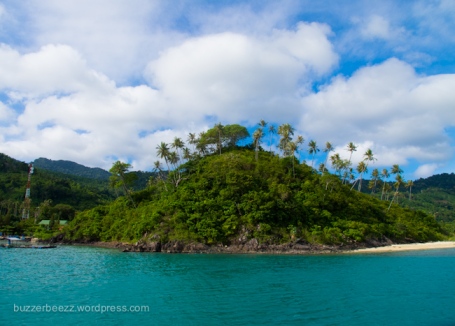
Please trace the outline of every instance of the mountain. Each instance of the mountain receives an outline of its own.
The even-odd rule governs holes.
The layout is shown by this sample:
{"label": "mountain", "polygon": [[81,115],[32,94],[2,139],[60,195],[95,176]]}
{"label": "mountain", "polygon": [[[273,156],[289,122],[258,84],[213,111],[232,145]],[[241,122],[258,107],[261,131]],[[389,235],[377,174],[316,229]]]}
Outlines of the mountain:
{"label": "mountain", "polygon": [[[31,207],[37,207],[46,200],[51,200],[53,205],[63,204],[72,206],[77,210],[84,210],[112,200],[114,195],[108,186],[108,180],[86,178],[72,174],[66,174],[43,169],[35,166],[34,172],[31,178]],[[9,206],[23,204],[28,175],[28,164],[19,161],[0,153],[0,218],[2,214],[2,204]],[[68,165],[77,166],[81,170],[80,165],[74,163]],[[98,169],[93,169],[98,172],[104,170]],[[38,160],[42,162],[46,160]]]}
{"label": "mountain", "polygon": [[41,168],[41,169],[60,173],[64,174],[73,175],[85,178],[103,180],[108,180],[111,174],[111,173],[100,168],[90,168],[77,163],[71,161],[61,160],[56,161],[44,158],[38,158],[33,163],[36,168]]}

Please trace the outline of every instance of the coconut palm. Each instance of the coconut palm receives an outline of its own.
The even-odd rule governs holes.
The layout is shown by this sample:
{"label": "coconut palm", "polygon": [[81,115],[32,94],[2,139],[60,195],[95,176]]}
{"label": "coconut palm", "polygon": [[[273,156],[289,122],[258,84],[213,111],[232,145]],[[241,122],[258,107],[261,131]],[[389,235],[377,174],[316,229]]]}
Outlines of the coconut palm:
{"label": "coconut palm", "polygon": [[189,144],[193,145],[193,151],[195,151],[195,146],[197,143],[197,138],[195,133],[189,133],[188,136],[187,140]]}
{"label": "coconut palm", "polygon": [[351,163],[352,155],[354,151],[357,151],[357,146],[352,142],[351,142],[347,145],[347,149],[350,153],[350,156],[348,161],[350,166]]}
{"label": "coconut palm", "polygon": [[402,178],[401,174],[396,174],[395,180],[397,181],[394,184],[395,188],[395,192],[393,197],[388,208],[388,210],[389,210],[393,202],[397,197],[399,190],[400,186],[403,184],[404,180]]}
{"label": "coconut palm", "polygon": [[330,152],[334,150],[334,149],[331,143],[330,142],[326,142],[326,145],[323,151],[324,153],[328,153],[326,155],[325,163],[324,161],[324,167],[326,167]]}
{"label": "coconut palm", "polygon": [[170,152],[169,148],[167,144],[163,142],[162,142],[156,147],[157,151],[157,156],[161,158],[162,159],[164,159],[169,171],[170,171],[169,163],[168,161],[170,153]]}
{"label": "coconut palm", "polygon": [[368,162],[367,163],[367,167],[370,162],[373,162],[377,160],[374,156],[374,155],[371,149],[367,149],[365,153],[364,154],[364,161]]}
{"label": "coconut palm", "polygon": [[271,125],[270,124],[268,129],[269,137],[269,148],[270,146],[269,150],[271,153],[272,139],[272,135],[277,133],[276,132],[275,126]]}
{"label": "coconut palm", "polygon": [[267,126],[268,123],[262,119],[261,119],[259,123],[258,124],[262,130],[263,129]]}
{"label": "coconut palm", "polygon": [[374,193],[376,189],[377,183],[377,182],[380,178],[379,174],[379,170],[378,169],[374,169],[372,172],[371,177],[372,178],[371,181],[373,182],[372,185],[371,190],[372,188],[372,193]]}
{"label": "coconut palm", "polygon": [[367,172],[368,171],[367,164],[366,165],[364,161],[360,161],[356,169],[359,174],[359,178],[354,183],[351,188],[351,191],[357,181],[359,181],[358,188],[359,193],[361,191],[363,174]]}
{"label": "coconut palm", "polygon": [[405,186],[407,188],[409,188],[409,199],[411,202],[412,198],[411,200],[412,194],[412,188],[414,184],[412,180],[408,180]]}
{"label": "coconut palm", "polygon": [[298,153],[299,146],[300,145],[296,143],[298,142],[293,142],[291,141],[287,144],[288,148],[289,149],[287,149],[292,157],[293,171],[293,175],[295,178],[295,160],[294,156],[297,151]]}
{"label": "coconut palm", "polygon": [[258,128],[253,134],[253,142],[255,146],[255,156],[256,162],[258,159],[258,154],[259,148],[261,141],[262,136],[263,138],[263,130],[262,128]]}
{"label": "coconut palm", "polygon": [[278,132],[277,133],[281,136],[279,144],[279,148],[283,151],[283,155],[285,156],[289,156],[290,154],[289,148],[288,144],[292,141],[292,137],[294,134],[295,129],[289,124],[287,123],[282,125],[281,124],[278,128]]}
{"label": "coconut palm", "polygon": [[390,176],[390,175],[387,169],[384,168],[381,173],[381,177],[382,176],[384,180],[383,182],[383,186],[381,196],[381,201],[383,198],[383,194],[384,196],[386,186],[387,184],[387,180]]}
{"label": "coconut palm", "polygon": [[172,142],[170,146],[176,150],[179,157],[181,157],[181,155],[180,150],[184,148],[185,145],[181,138],[175,137],[173,142]]}
{"label": "coconut palm", "polygon": [[315,155],[318,151],[320,151],[317,145],[316,141],[312,140],[310,140],[308,144],[309,148],[309,150],[308,151],[311,156],[312,153],[312,162],[311,166],[313,167],[314,163],[314,159]]}

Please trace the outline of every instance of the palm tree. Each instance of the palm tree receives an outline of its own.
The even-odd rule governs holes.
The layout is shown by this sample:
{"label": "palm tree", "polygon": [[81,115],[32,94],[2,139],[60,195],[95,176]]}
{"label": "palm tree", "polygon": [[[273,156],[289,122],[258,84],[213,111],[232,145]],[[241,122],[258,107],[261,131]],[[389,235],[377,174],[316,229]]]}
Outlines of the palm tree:
{"label": "palm tree", "polygon": [[[303,136],[299,135],[298,135],[296,139],[296,141],[295,141],[299,148],[302,144],[303,144],[305,140]],[[300,161],[302,160],[300,160],[301,158],[300,152],[298,158],[300,163]]]}
{"label": "palm tree", "polygon": [[364,154],[364,161],[367,161],[367,165],[370,163],[368,162],[372,162],[378,159],[374,158],[374,155],[371,149],[367,149],[365,153]]}
{"label": "palm tree", "polygon": [[269,146],[270,146],[269,150],[271,153],[272,139],[272,135],[275,134],[276,134],[276,130],[274,126],[273,125],[269,125],[268,131],[269,135]]}
{"label": "palm tree", "polygon": [[372,172],[371,176],[372,180],[370,181],[373,181],[372,186],[372,193],[374,193],[376,189],[377,184],[377,180],[378,181],[380,177],[379,176],[379,171],[378,169],[374,169]]}
{"label": "palm tree", "polygon": [[319,147],[318,149],[316,141],[312,140],[310,140],[308,144],[309,148],[308,152],[309,152],[310,156],[312,153],[312,162],[311,166],[313,167],[314,163],[314,159],[315,155],[319,150]]}
{"label": "palm tree", "polygon": [[326,142],[326,146],[323,151],[323,152],[327,153],[326,156],[325,162],[324,163],[324,167],[326,167],[330,152],[334,150],[334,149],[331,143],[330,142]]}
{"label": "palm tree", "polygon": [[196,134],[194,133],[189,133],[188,136],[187,140],[189,144],[193,145],[193,151],[195,151],[195,146],[197,142]]}
{"label": "palm tree", "polygon": [[278,133],[281,137],[280,139],[279,148],[283,151],[283,155],[285,156],[289,156],[290,155],[288,143],[292,142],[292,137],[294,134],[295,129],[289,124],[287,122],[286,124],[280,125],[278,128]]}
{"label": "palm tree", "polygon": [[257,124],[259,125],[261,129],[263,129],[267,126],[267,122],[262,119],[261,119],[259,123]]}
{"label": "palm tree", "polygon": [[168,168],[168,171],[170,171],[170,169],[168,161],[170,153],[170,152],[169,148],[167,144],[163,142],[162,142],[156,147],[157,151],[157,156],[161,158],[162,159],[164,159]]}
{"label": "palm tree", "polygon": [[179,150],[184,148],[185,145],[181,138],[175,137],[173,142],[171,143],[171,147],[175,149],[177,152],[177,154],[180,158],[181,156]]}
{"label": "palm tree", "polygon": [[331,156],[330,155],[331,164],[335,171],[341,178],[341,170],[340,170],[342,163],[341,165],[342,160],[339,154],[340,153],[336,153]]}
{"label": "palm tree", "polygon": [[192,156],[189,148],[185,147],[183,149],[183,159],[188,160],[190,160]]}
{"label": "palm tree", "polygon": [[295,158],[294,156],[295,152],[298,152],[299,145],[295,142],[290,141],[287,145],[288,146],[288,150],[291,154],[292,158],[293,170],[293,175],[295,178],[295,167],[294,169],[295,163]]}
{"label": "palm tree", "polygon": [[261,140],[261,139],[263,136],[263,130],[262,128],[258,128],[253,134],[253,138],[255,147],[255,156],[256,162],[258,159],[258,155],[259,147]]}
{"label": "palm tree", "polygon": [[381,200],[383,199],[383,195],[384,195],[387,182],[386,180],[390,177],[390,175],[387,169],[384,168],[381,173],[381,176],[384,178],[382,191],[381,196]]}
{"label": "palm tree", "polygon": [[408,180],[405,186],[407,187],[405,188],[409,188],[409,199],[411,202],[412,198],[411,200],[412,193],[411,195],[412,189],[412,188],[414,184],[412,180]]}
{"label": "palm tree", "polygon": [[354,151],[357,151],[357,146],[352,142],[351,142],[347,145],[347,149],[350,153],[349,161],[348,161],[350,166],[351,163],[352,155]]}
{"label": "palm tree", "polygon": [[396,190],[388,208],[388,210],[389,210],[393,202],[397,196],[399,191],[399,187],[403,184],[404,180],[402,179],[401,174],[396,174],[394,186],[395,186]]}
{"label": "palm tree", "polygon": [[391,171],[390,173],[394,175],[403,173],[403,171],[399,166],[398,164],[394,164],[392,167]]}
{"label": "palm tree", "polygon": [[167,192],[167,186],[165,180],[165,179],[162,173],[162,169],[160,161],[155,161],[154,164],[153,172],[157,173],[158,174],[158,178],[162,181]]}
{"label": "palm tree", "polygon": [[[359,174],[359,178],[356,180],[359,181],[358,190],[360,193],[362,185],[362,180],[363,174],[367,172],[368,171],[367,166],[364,161],[360,161],[356,169]],[[351,188],[351,191],[354,186],[356,182],[355,181]]]}

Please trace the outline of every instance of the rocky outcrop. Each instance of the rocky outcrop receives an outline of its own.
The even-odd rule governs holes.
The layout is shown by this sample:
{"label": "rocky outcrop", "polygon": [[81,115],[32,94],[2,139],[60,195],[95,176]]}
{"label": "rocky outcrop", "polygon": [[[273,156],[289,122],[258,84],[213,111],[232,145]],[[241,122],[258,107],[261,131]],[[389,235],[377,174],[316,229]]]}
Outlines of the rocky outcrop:
{"label": "rocky outcrop", "polygon": [[382,239],[370,240],[363,243],[355,243],[336,245],[326,245],[310,243],[304,240],[300,239],[287,243],[282,244],[262,243],[255,238],[247,239],[239,239],[234,243],[228,245],[224,244],[209,245],[197,242],[188,242],[177,240],[162,243],[159,238],[154,236],[139,241],[134,244],[118,242],[105,242],[73,243],[81,245],[91,245],[99,247],[119,249],[124,252],[185,253],[229,253],[233,254],[244,253],[259,253],[282,254],[313,254],[334,253],[358,249],[383,246],[394,244],[391,240],[386,238]]}

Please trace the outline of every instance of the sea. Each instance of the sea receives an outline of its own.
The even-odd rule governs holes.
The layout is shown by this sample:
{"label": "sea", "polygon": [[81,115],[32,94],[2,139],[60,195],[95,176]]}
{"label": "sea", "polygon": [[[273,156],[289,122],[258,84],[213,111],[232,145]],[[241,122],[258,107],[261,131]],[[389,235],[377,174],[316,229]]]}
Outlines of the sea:
{"label": "sea", "polygon": [[444,326],[455,325],[455,249],[416,251],[374,254],[292,255],[252,254],[179,254],[149,253],[123,253],[113,249],[77,246],[61,246],[54,249],[0,249],[0,325],[181,325],[435,325]]}

